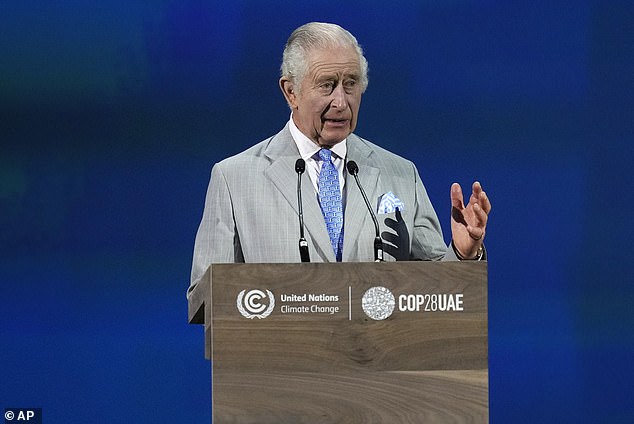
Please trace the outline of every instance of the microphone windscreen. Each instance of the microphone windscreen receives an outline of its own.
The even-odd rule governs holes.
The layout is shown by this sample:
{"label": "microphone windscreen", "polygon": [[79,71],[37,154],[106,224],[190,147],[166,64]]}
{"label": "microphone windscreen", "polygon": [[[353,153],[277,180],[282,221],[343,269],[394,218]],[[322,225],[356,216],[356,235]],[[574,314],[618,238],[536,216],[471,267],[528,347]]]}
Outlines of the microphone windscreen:
{"label": "microphone windscreen", "polygon": [[302,158],[298,158],[295,164],[295,171],[298,173],[303,173],[305,170],[305,162]]}
{"label": "microphone windscreen", "polygon": [[347,161],[346,166],[349,174],[354,175],[355,175],[358,173],[359,169],[355,161],[351,160],[349,161]]}

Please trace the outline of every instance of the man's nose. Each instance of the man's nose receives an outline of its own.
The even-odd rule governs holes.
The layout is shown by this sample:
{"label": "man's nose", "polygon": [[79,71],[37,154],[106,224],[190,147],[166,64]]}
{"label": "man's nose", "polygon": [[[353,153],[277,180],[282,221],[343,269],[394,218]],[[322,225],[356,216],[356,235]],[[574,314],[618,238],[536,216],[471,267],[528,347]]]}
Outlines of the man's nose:
{"label": "man's nose", "polygon": [[345,109],[347,103],[346,94],[342,84],[338,84],[333,91],[332,96],[331,106],[338,109]]}

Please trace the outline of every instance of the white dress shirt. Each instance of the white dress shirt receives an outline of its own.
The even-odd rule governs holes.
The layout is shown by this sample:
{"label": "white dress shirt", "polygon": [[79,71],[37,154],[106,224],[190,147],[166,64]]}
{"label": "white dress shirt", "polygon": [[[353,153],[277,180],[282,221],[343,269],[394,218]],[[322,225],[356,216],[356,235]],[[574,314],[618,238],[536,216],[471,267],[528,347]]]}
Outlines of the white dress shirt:
{"label": "white dress shirt", "polygon": [[[322,163],[318,153],[321,147],[315,143],[300,131],[294,123],[291,113],[289,124],[290,132],[298,148],[301,157],[306,163],[306,169],[316,193],[317,197],[319,192],[318,183],[318,178]],[[333,163],[338,171],[339,177],[340,190],[342,194],[342,200],[345,204],[344,188],[345,184],[344,172],[345,164],[345,159],[347,150],[346,139],[336,144],[331,148]]]}

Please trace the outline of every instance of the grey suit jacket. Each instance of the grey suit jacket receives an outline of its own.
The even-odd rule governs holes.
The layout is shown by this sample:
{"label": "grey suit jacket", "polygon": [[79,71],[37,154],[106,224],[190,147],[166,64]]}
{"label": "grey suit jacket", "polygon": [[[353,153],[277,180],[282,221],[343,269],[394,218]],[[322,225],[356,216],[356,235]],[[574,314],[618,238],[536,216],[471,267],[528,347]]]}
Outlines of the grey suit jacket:
{"label": "grey suit jacket", "polygon": [[[264,263],[289,263],[300,262],[298,243],[299,236],[296,161],[300,156],[287,125],[282,131],[239,154],[219,162],[213,167],[202,220],[195,241],[190,290],[195,286],[210,264],[241,262]],[[448,249],[444,242],[439,222],[414,164],[351,133],[347,143],[347,160],[355,160],[359,167],[358,176],[376,214],[381,196],[391,191],[404,203],[404,210],[394,213],[377,215],[384,242],[385,260],[425,260],[456,259],[452,249]],[[343,261],[374,261],[373,244],[375,229],[360,192],[352,177],[346,174],[345,195]],[[305,176],[302,181],[302,195],[306,235],[311,262],[334,262],[335,258],[316,194],[310,180]]]}

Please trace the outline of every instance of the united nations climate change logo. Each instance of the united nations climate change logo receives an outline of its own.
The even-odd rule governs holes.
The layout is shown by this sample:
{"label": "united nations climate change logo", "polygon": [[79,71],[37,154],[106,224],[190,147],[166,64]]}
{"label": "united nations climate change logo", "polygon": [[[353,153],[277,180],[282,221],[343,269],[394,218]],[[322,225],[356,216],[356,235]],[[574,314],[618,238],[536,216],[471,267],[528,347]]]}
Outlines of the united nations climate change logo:
{"label": "united nations climate change logo", "polygon": [[[238,311],[245,317],[251,319],[257,318],[262,319],[268,317],[273,311],[275,304],[275,299],[273,293],[268,290],[264,291],[255,289],[250,291],[242,290],[239,294],[236,302]],[[260,301],[268,297],[268,306]]]}
{"label": "united nations climate change logo", "polygon": [[395,307],[395,298],[389,289],[381,286],[377,286],[369,289],[365,292],[362,298],[362,307],[367,316],[375,320],[384,320],[391,316]]}

